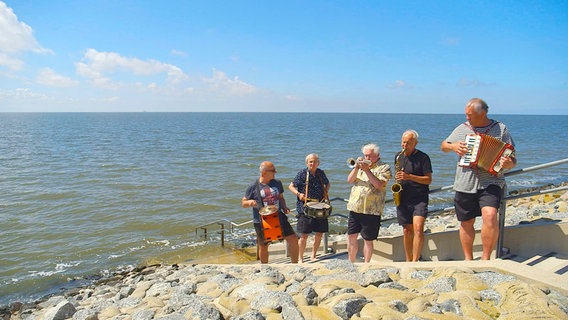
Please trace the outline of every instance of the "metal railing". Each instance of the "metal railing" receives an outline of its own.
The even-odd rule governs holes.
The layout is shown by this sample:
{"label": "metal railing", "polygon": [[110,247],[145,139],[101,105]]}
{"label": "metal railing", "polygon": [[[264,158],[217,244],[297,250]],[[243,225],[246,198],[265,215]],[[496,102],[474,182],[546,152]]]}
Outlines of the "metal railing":
{"label": "metal railing", "polygon": [[[499,235],[497,243],[496,254],[497,258],[501,257],[503,245],[504,230],[506,210],[506,201],[537,195],[568,190],[568,186],[558,187],[520,194],[501,197],[502,198],[499,210]],[[254,221],[250,220],[240,223],[236,223],[228,219],[221,219],[199,226],[195,228],[196,236],[199,230],[203,231],[203,236],[206,240],[208,236],[208,227],[215,225],[219,226],[219,232],[221,239],[221,246],[224,246],[225,240],[225,228],[227,224],[230,228],[231,235],[235,229],[247,225],[252,225]],[[568,158],[563,159],[534,166],[510,171],[505,173],[505,177],[516,175],[560,165],[568,162]],[[434,216],[443,213],[454,211],[454,206],[428,211],[428,216]],[[453,185],[450,185],[430,190],[429,194],[453,190]],[[328,244],[328,233],[325,232],[322,245],[324,252],[328,253],[329,249]],[[339,197],[330,199],[331,202],[338,201],[346,202],[349,200]],[[348,217],[342,214],[332,213],[331,216],[347,219]],[[387,222],[398,219],[395,217],[383,220],[383,222]],[[506,195],[506,186],[502,190],[502,194]],[[290,212],[295,216],[296,209],[294,208]],[[393,199],[387,199],[385,203],[393,202]],[[254,235],[254,232],[249,233]]]}

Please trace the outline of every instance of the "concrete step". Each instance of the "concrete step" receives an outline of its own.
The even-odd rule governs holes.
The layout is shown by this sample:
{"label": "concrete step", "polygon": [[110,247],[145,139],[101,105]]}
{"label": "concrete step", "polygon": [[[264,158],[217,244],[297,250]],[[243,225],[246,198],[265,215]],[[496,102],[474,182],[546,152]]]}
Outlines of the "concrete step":
{"label": "concrete step", "polygon": [[565,276],[568,282],[568,256],[554,252],[549,252],[545,253],[537,254],[531,257],[525,257],[512,254],[507,255],[501,258],[504,259],[511,260],[534,268],[536,273],[540,270],[557,274],[561,276]]}

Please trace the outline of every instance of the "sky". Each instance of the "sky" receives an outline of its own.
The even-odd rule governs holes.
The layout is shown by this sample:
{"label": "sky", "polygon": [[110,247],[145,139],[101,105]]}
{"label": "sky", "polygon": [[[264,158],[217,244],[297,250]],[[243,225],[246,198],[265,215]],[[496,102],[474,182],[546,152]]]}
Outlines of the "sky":
{"label": "sky", "polygon": [[568,114],[568,0],[525,0],[433,1],[427,0],[329,1],[234,1],[58,0],[46,1],[24,0],[0,1],[0,112],[347,112],[370,113],[440,113],[463,114],[466,102],[473,97],[485,99],[494,114]]}

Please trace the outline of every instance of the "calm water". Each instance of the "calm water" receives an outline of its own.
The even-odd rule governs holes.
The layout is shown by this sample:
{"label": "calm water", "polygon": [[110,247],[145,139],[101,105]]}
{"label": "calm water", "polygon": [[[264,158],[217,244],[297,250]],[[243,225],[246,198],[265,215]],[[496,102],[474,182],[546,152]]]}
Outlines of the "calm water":
{"label": "calm water", "polygon": [[[213,113],[49,113],[15,114],[0,114],[0,231],[0,305],[16,300],[29,300],[61,288],[82,283],[88,278],[142,263],[190,261],[219,250],[218,236],[208,243],[195,236],[197,226],[225,218],[240,223],[251,219],[250,210],[240,208],[240,200],[247,185],[257,177],[259,163],[264,160],[273,160],[278,170],[277,176],[286,186],[304,165],[305,154],[317,152],[332,185],[330,196],[345,198],[349,195],[347,158],[359,156],[361,145],[372,141],[380,145],[382,158],[392,164],[394,155],[400,148],[400,134],[409,127],[421,133],[418,148],[431,155],[434,172],[433,188],[452,185],[456,156],[439,151],[440,142],[464,119],[464,115],[396,114]],[[568,116],[491,115],[509,126],[516,143],[520,169],[565,158],[568,150]],[[567,165],[516,176],[508,178],[509,190],[568,180]],[[444,208],[452,195],[451,191],[433,194],[431,209]],[[335,202],[334,213],[346,213],[344,204]],[[341,230],[346,221],[333,221],[337,230]],[[294,198],[287,191],[288,206],[293,207]],[[395,208],[387,204],[387,214],[392,215]],[[251,231],[245,227],[240,233]]]}

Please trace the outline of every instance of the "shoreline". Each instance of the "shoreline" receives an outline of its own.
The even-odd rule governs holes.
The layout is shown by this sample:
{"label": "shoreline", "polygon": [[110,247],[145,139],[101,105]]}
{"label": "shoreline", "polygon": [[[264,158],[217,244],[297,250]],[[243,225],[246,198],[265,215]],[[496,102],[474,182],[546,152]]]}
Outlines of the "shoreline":
{"label": "shoreline", "polygon": [[0,315],[8,319],[180,319],[377,319],[377,315],[391,319],[436,319],[440,318],[511,319],[525,318],[564,319],[568,316],[568,296],[545,286],[529,283],[515,276],[494,270],[490,261],[448,262],[432,267],[417,267],[413,264],[395,263],[386,266],[372,263],[354,263],[344,260],[331,259],[313,264],[268,264],[222,265],[218,264],[164,265],[147,266],[98,283],[92,286],[69,291],[62,295],[53,296],[34,305],[12,304],[9,310],[1,310]]}
{"label": "shoreline", "polygon": [[[170,273],[176,271],[189,269],[190,272],[204,273],[208,270],[226,271],[240,269],[237,273],[243,275],[247,272],[254,274],[264,271],[265,267],[252,262],[243,264],[223,264],[222,257],[210,257],[212,258],[171,265],[154,264],[115,274],[110,278],[97,281],[91,285],[79,287],[67,290],[58,295],[53,294],[29,303],[13,302],[6,306],[0,306],[0,316],[4,319],[13,319],[12,317],[28,315],[43,315],[54,308],[65,300],[68,309],[81,310],[83,302],[88,301],[93,295],[96,290],[112,290],[129,279],[162,272]],[[568,191],[553,193],[512,200],[507,207],[507,215],[511,223],[515,221],[523,223],[540,219],[557,219],[561,217],[568,218]],[[299,268],[299,270],[319,270],[309,272],[329,272],[325,270],[336,270],[337,266],[329,269],[328,263],[341,266],[340,271],[358,272],[362,276],[371,267],[381,269],[378,265],[372,263],[368,265],[346,263],[341,260],[330,260],[307,265],[269,265],[265,266],[279,271],[291,268]],[[561,301],[558,307],[568,316],[568,297],[562,294],[554,293],[555,300]],[[213,272],[195,286],[215,286],[210,281],[217,275]],[[524,283],[523,287],[531,292],[546,291],[546,289]],[[250,254],[254,248],[239,249],[243,255]],[[401,274],[407,268],[400,268],[396,271],[388,271],[393,274]],[[176,278],[175,283],[188,282],[188,278]],[[100,320],[104,318],[100,306],[96,308]],[[466,274],[476,273],[472,270],[467,270]],[[438,272],[436,269],[431,269],[432,274]],[[444,222],[451,225],[450,218]],[[60,300],[57,304],[53,305],[55,300]],[[154,316],[160,313],[154,310]],[[397,282],[392,277],[390,282]],[[235,274],[230,277],[238,278]],[[538,299],[545,299],[539,295]],[[248,250],[250,253],[242,253]],[[242,279],[247,282],[250,279]],[[473,296],[479,296],[479,292]],[[141,307],[140,311],[147,307]],[[560,185],[567,185],[567,182]]]}

